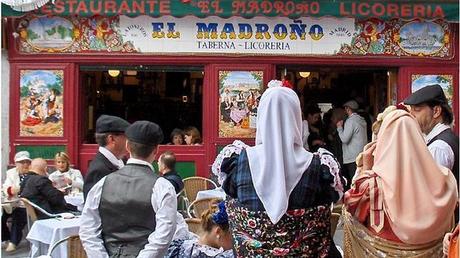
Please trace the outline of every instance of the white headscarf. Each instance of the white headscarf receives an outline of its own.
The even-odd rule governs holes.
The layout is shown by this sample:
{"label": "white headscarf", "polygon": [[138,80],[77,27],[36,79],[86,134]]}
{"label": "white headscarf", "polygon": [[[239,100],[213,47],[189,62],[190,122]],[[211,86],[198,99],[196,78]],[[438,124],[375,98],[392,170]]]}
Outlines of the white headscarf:
{"label": "white headscarf", "polygon": [[263,94],[258,108],[256,140],[256,146],[247,148],[249,165],[255,190],[265,209],[272,223],[276,224],[287,211],[289,198],[290,194],[300,180],[303,174],[310,164],[313,157],[313,154],[305,150],[302,143],[302,121],[300,103],[298,97],[294,91],[286,87],[281,87],[281,81],[271,81],[268,88]]}

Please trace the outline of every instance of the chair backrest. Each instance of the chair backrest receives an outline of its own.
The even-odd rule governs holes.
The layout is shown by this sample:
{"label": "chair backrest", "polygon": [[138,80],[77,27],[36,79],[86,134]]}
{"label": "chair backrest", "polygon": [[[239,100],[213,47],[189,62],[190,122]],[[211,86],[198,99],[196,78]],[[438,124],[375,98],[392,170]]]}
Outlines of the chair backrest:
{"label": "chair backrest", "polygon": [[337,227],[341,214],[337,213],[332,213],[330,218],[331,226],[330,231],[331,229],[331,236],[333,237],[335,233]]}
{"label": "chair backrest", "polygon": [[21,198],[21,200],[23,203],[26,209],[27,217],[28,229],[30,230],[31,227],[33,223],[37,220],[37,216],[36,212],[34,208],[29,200],[25,198]]}
{"label": "chair backrest", "polygon": [[53,214],[48,212],[44,209],[36,204],[32,202],[26,198],[21,198],[21,199],[26,207],[27,212],[28,212],[27,207],[30,206],[31,206],[33,210],[34,208],[35,218],[34,222],[35,221],[37,217],[37,211],[50,218],[59,217],[59,214]]}
{"label": "chair backrest", "polygon": [[86,252],[85,251],[83,247],[80,239],[78,235],[74,236],[69,237],[68,244],[68,257],[77,258],[87,258]]}
{"label": "chair backrest", "polygon": [[188,177],[183,180],[184,184],[184,191],[188,201],[193,202],[196,198],[198,192],[204,190],[214,189],[218,187],[217,186],[216,183],[211,180],[207,178],[201,177]]}
{"label": "chair backrest", "polygon": [[194,201],[188,206],[187,211],[189,217],[192,218],[201,218],[201,214],[205,211],[218,203],[218,202],[222,200],[218,198],[206,198]]}
{"label": "chair backrest", "polygon": [[186,218],[185,221],[187,223],[189,231],[194,233],[198,235],[201,230],[201,220],[197,218]]}

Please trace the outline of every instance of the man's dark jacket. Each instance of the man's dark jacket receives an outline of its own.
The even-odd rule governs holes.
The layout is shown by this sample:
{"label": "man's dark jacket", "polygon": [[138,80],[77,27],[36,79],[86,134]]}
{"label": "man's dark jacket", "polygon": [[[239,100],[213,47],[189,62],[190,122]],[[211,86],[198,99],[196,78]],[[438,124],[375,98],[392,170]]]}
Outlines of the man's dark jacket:
{"label": "man's dark jacket", "polygon": [[98,152],[94,158],[90,163],[87,173],[85,177],[83,188],[84,199],[86,200],[87,195],[93,186],[101,179],[107,175],[113,172],[118,170],[118,167],[111,163],[102,153]]}
{"label": "man's dark jacket", "polygon": [[[27,199],[32,202],[36,204],[50,213],[54,214],[69,211],[67,204],[64,198],[64,194],[53,186],[51,181],[45,176],[39,175],[33,172],[28,172],[25,178],[21,184],[20,196]],[[39,213],[37,215],[40,219],[45,217],[44,215]]]}

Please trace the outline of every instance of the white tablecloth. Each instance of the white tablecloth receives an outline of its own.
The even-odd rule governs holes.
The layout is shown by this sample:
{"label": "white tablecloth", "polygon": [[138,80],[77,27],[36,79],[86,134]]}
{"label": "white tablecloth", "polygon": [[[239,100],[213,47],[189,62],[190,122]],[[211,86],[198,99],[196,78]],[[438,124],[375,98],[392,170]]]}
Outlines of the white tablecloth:
{"label": "white tablecloth", "polygon": [[84,204],[84,202],[83,193],[77,193],[79,194],[72,195],[68,195],[64,196],[66,202],[75,206],[76,206],[79,211],[82,211]]}
{"label": "white tablecloth", "polygon": [[[58,241],[72,235],[78,235],[80,223],[80,218],[67,219],[57,218],[51,218],[53,219],[38,220],[34,223],[29,232],[26,238],[31,244],[31,257],[36,257],[42,255],[46,255],[48,251],[49,246],[51,246]],[[67,242],[63,242],[51,253],[52,257],[59,257],[63,258],[67,257]]]}
{"label": "white tablecloth", "polygon": [[199,191],[197,194],[196,200],[199,200],[207,198],[219,198],[225,200],[226,196],[226,195],[223,189],[221,188],[215,188],[217,189]]}

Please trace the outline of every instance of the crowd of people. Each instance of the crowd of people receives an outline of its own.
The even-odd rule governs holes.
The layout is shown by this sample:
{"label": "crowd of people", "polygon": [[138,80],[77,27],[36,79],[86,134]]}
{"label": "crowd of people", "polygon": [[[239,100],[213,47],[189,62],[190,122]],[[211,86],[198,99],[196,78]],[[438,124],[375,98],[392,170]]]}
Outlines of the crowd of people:
{"label": "crowd of people", "polygon": [[[131,124],[118,117],[103,115],[97,119],[95,138],[100,148],[91,163],[84,179],[79,171],[70,167],[70,157],[61,151],[55,157],[56,171],[47,176],[47,162],[40,158],[31,159],[28,152],[18,152],[15,156],[16,167],[8,171],[3,190],[6,197],[19,196],[29,199],[49,212],[75,211],[75,207],[65,203],[64,195],[82,191],[85,199],[79,235],[88,257],[371,257],[458,257],[458,219],[458,138],[450,128],[454,117],[440,85],[427,86],[414,93],[399,105],[386,108],[371,126],[358,112],[359,106],[355,100],[347,101],[342,108],[333,109],[326,114],[326,130],[321,125],[321,110],[312,104],[302,112],[299,99],[294,91],[276,80],[269,83],[258,104],[255,145],[249,146],[238,140],[223,148],[215,159],[212,170],[227,197],[200,215],[201,233],[197,235],[189,231],[183,217],[177,210],[177,195],[185,186],[175,167],[176,159],[174,152],[157,153],[164,136],[160,126],[150,121],[137,121]],[[21,232],[26,223],[26,211],[19,207],[13,207],[2,216],[2,240],[9,240],[7,251],[13,250],[22,238]],[[334,203],[343,204],[342,215],[344,234],[343,252],[336,247],[331,232],[331,212]],[[183,130],[175,129],[171,134],[171,143],[193,145],[202,143],[199,131],[193,127]],[[5,225],[8,217],[12,217],[11,233]],[[126,163],[121,159],[126,152],[130,155]],[[152,165],[158,161],[158,174]]]}

